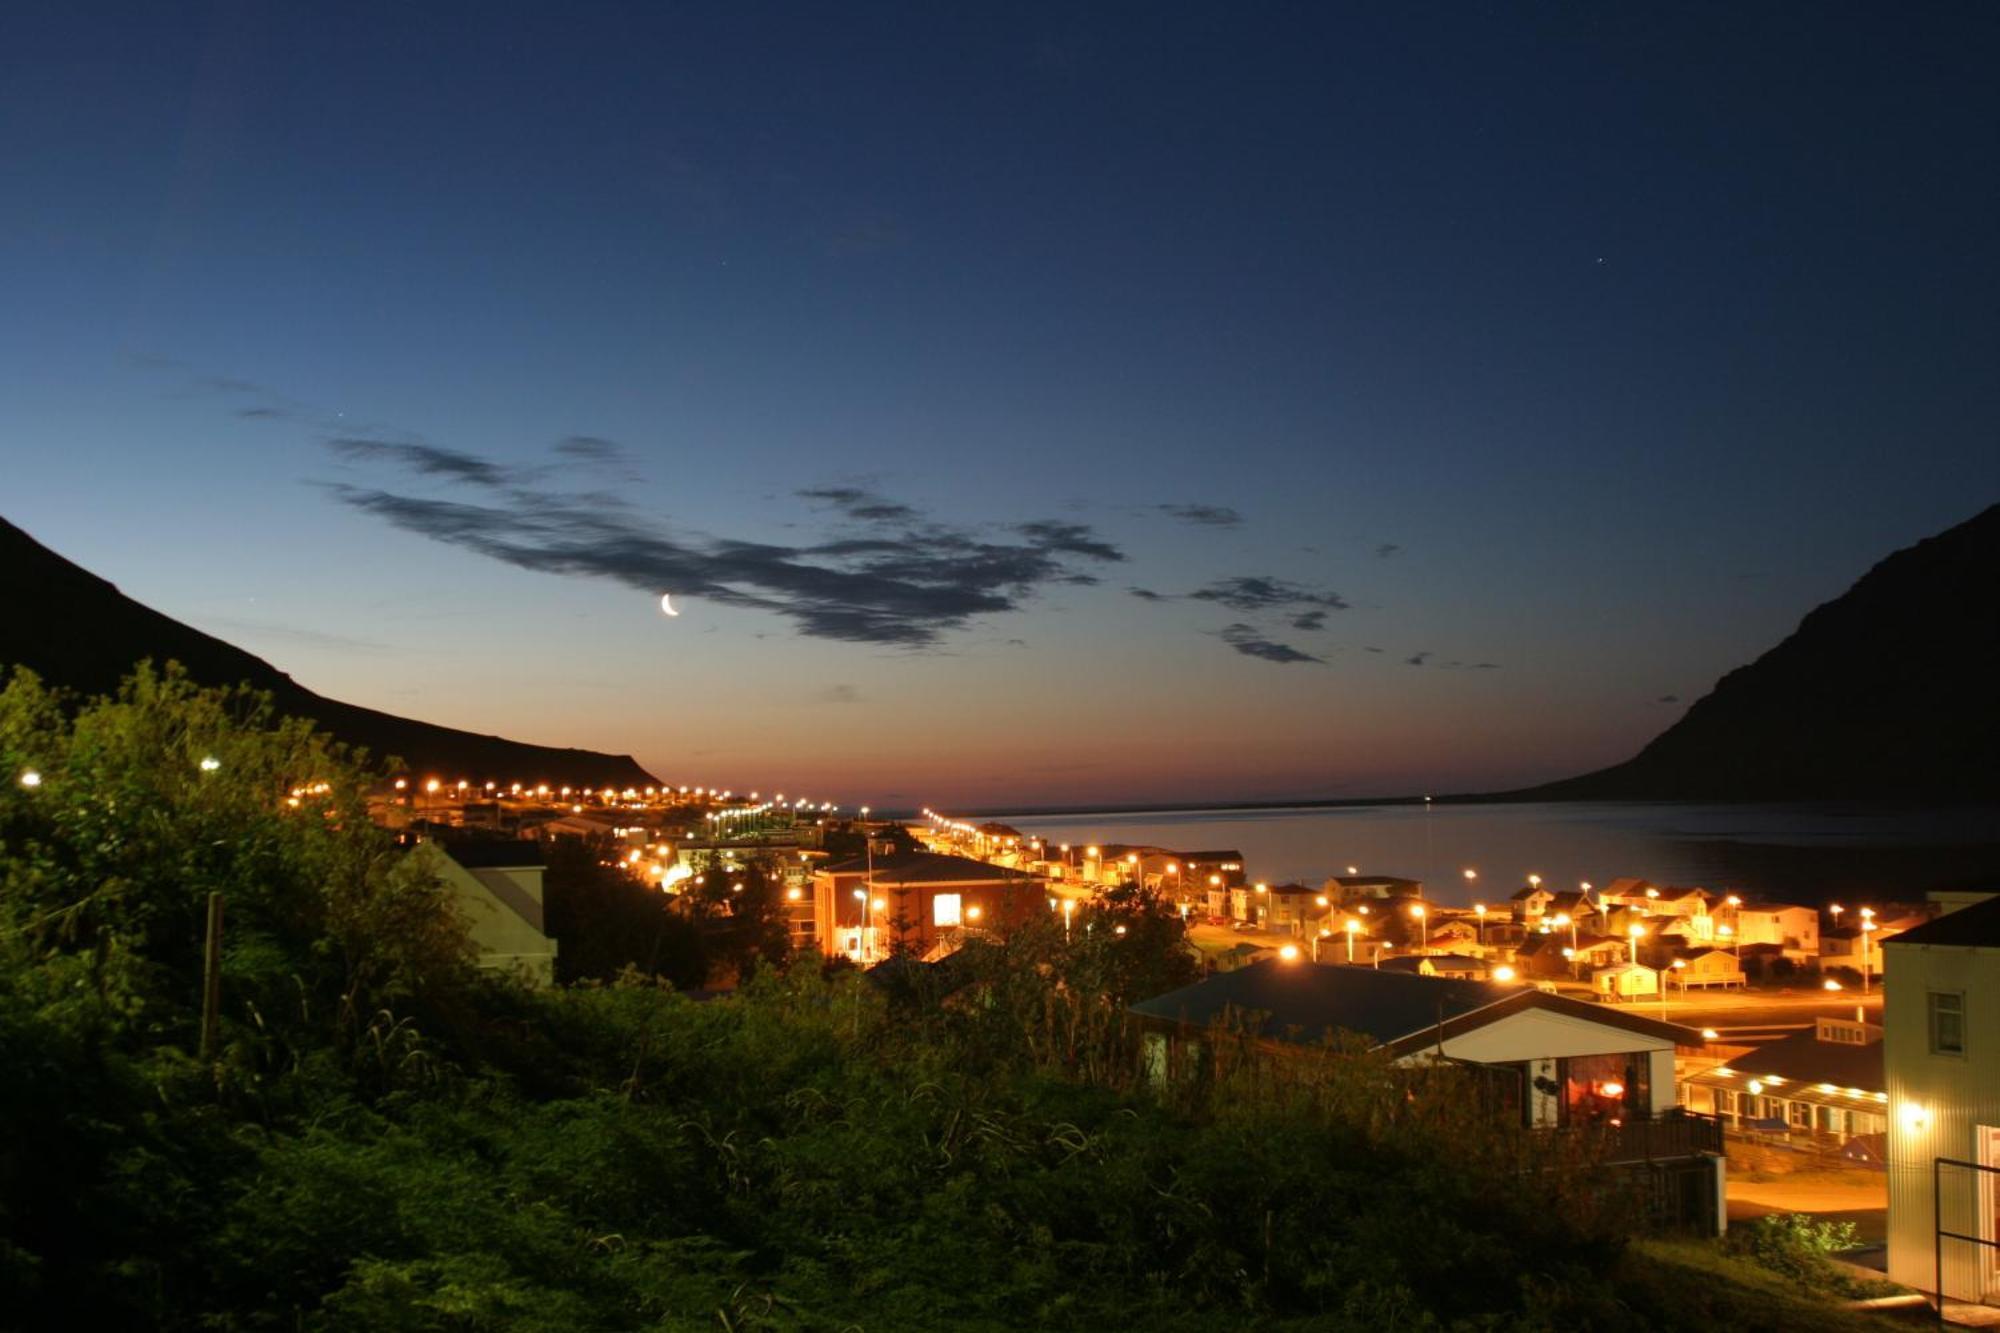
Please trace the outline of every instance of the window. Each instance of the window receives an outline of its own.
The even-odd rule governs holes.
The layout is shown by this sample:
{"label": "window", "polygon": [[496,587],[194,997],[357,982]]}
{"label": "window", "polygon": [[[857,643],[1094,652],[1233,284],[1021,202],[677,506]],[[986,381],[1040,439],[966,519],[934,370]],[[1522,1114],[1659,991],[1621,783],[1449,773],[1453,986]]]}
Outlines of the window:
{"label": "window", "polygon": [[934,924],[939,927],[949,927],[961,925],[962,903],[961,894],[936,894],[933,900]]}
{"label": "window", "polygon": [[1810,1129],[1812,1121],[1812,1104],[1800,1101],[1786,1102],[1788,1123],[1791,1128]]}
{"label": "window", "polygon": [[1964,996],[1960,993],[1932,992],[1928,995],[1930,1047],[1931,1053],[1958,1056],[1964,1055]]}

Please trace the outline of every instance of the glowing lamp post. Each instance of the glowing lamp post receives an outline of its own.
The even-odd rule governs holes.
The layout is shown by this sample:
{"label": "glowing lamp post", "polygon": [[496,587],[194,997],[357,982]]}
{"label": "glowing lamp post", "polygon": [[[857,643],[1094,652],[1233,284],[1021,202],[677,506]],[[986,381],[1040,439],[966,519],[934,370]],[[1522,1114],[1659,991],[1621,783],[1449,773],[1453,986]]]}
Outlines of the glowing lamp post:
{"label": "glowing lamp post", "polygon": [[1868,995],[1870,986],[1870,968],[1871,964],[1870,951],[1871,942],[1870,935],[1877,927],[1873,919],[1873,909],[1864,907],[1860,910],[1863,918],[1860,929],[1861,959],[1862,966],[1863,994]]}
{"label": "glowing lamp post", "polygon": [[1426,908],[1421,904],[1416,904],[1410,909],[1412,917],[1419,923],[1422,948],[1428,952],[1428,929]]}
{"label": "glowing lamp post", "polygon": [[1478,941],[1481,948],[1485,947],[1483,935],[1484,925],[1487,914],[1487,906],[1483,902],[1473,905],[1477,919]]}
{"label": "glowing lamp post", "polygon": [[1359,930],[1359,921],[1349,917],[1344,924],[1344,931],[1346,939],[1347,962],[1351,965],[1354,960],[1354,947],[1355,937]]}

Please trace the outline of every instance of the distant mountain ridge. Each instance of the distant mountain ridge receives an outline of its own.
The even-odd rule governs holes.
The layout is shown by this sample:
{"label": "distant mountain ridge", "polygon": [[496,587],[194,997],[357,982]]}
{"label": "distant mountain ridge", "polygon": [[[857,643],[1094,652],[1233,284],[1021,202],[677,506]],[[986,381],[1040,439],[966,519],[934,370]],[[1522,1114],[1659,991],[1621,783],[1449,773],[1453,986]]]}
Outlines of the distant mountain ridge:
{"label": "distant mountain ridge", "polygon": [[87,695],[111,694],[140,660],[179,661],[196,681],[210,685],[248,684],[271,694],[280,713],[311,719],[342,742],[366,747],[374,757],[400,756],[414,774],[451,780],[544,782],[576,786],[626,786],[658,783],[630,756],[531,744],[434,725],[320,697],[261,659],[131,600],[111,584],[46,548],[4,518],[0,523],[0,667],[26,666],[50,683]]}
{"label": "distant mountain ridge", "polygon": [[1603,770],[1508,796],[1533,799],[1756,800],[1886,799],[1949,802],[2000,800],[2000,504],[1961,524],[1886,557],[1843,595],[1814,609],[1791,635],[1756,661],[1727,674],[1675,724],[1629,761]]}

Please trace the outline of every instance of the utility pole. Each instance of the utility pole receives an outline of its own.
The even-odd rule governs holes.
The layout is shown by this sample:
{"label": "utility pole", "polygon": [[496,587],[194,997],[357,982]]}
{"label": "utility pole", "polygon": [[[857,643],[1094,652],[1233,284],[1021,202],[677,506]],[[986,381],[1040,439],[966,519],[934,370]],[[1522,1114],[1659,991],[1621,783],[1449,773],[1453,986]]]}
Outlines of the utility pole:
{"label": "utility pole", "polygon": [[199,1054],[203,1061],[213,1060],[219,1035],[224,898],[219,891],[208,894],[203,971],[203,991]]}

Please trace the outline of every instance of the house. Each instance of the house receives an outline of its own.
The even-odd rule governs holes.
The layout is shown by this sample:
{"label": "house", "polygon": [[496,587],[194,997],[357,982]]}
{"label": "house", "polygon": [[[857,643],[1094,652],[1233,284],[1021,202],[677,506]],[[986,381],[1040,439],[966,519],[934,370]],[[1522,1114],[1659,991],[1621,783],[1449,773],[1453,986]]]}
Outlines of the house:
{"label": "house", "polygon": [[1819,911],[1815,908],[1776,902],[1744,902],[1729,912],[1727,922],[1732,928],[1735,941],[1742,945],[1775,944],[1781,947],[1785,956],[1795,962],[1817,962],[1820,951],[1819,934]]}
{"label": "house", "polygon": [[1421,899],[1423,895],[1422,881],[1396,876],[1350,874],[1330,877],[1323,884],[1320,890],[1341,907],[1350,909],[1362,903],[1378,904],[1397,899]]}
{"label": "house", "polygon": [[1320,930],[1331,927],[1331,901],[1327,896],[1301,884],[1293,883],[1269,886],[1268,892],[1258,896],[1265,909],[1263,923],[1268,929],[1300,935],[1316,933]]}
{"label": "house", "polygon": [[1463,955],[1443,953],[1439,954],[1413,954],[1384,959],[1379,966],[1384,970],[1410,972],[1425,976],[1438,976],[1484,980],[1489,977],[1491,967],[1484,959]]}
{"label": "house", "polygon": [[1674,1072],[1677,1047],[1699,1045],[1697,1033],[1627,1011],[1607,1009],[1526,986],[1283,959],[1262,961],[1135,1004],[1131,1010],[1148,1030],[1143,1041],[1148,1070],[1156,1079],[1192,1062],[1174,1060],[1174,1046],[1197,1056],[1215,1024],[1229,1025],[1279,1049],[1355,1039],[1404,1065],[1444,1060],[1477,1067],[1497,1092],[1496,1103],[1522,1127],[1550,1129],[1597,1124],[1622,1134],[1607,1160],[1632,1163],[1644,1154],[1653,1169],[1700,1196],[1699,1221],[1709,1231],[1719,1228],[1723,1173],[1720,1124],[1680,1113]]}
{"label": "house", "polygon": [[1727,1062],[1691,1077],[1683,1087],[1683,1101],[1693,1109],[1710,1111],[1730,1127],[1785,1135],[1789,1139],[1843,1144],[1854,1139],[1880,1135],[1888,1128],[1881,1027],[1855,1019],[1818,1017],[1812,1027],[1740,1054]]}
{"label": "house", "polygon": [[1591,975],[1592,990],[1600,996],[1613,999],[1659,995],[1660,976],[1657,970],[1632,962],[1620,962],[1595,969]]}
{"label": "house", "polygon": [[1674,961],[1672,983],[1682,989],[1716,987],[1742,987],[1746,981],[1738,959],[1730,952],[1720,949],[1709,948],[1698,950]]}
{"label": "house", "polygon": [[1621,877],[1613,880],[1599,892],[1599,909],[1607,912],[1616,908],[1647,908],[1658,896],[1658,888],[1649,881],[1635,877]]}
{"label": "house", "polygon": [[1543,888],[1538,884],[1529,884],[1512,894],[1509,900],[1512,914],[1515,919],[1524,923],[1538,920],[1546,915],[1556,896],[1552,891]]}
{"label": "house", "polygon": [[901,849],[894,844],[878,843],[869,854],[823,864],[813,873],[812,902],[813,934],[822,953],[870,963],[898,952],[925,958],[954,946],[965,930],[1006,930],[1051,909],[1047,882],[1034,873],[949,854]]}
{"label": "house", "polygon": [[450,892],[476,949],[480,967],[514,974],[534,988],[553,985],[558,943],[544,933],[543,851],[538,844],[524,839],[420,843],[415,854],[427,857],[439,880]]}
{"label": "house", "polygon": [[2000,896],[1992,896],[1896,935],[1885,943],[1883,1051],[1888,1113],[1888,1270],[1890,1279],[1926,1291],[1935,1290],[1940,1266],[1944,1295],[1963,1302],[2000,1298],[2000,1249],[1939,1235],[1943,1230],[1994,1242],[2000,1236],[2000,1052]]}
{"label": "house", "polygon": [[1241,852],[1233,849],[1205,849],[1181,853],[1179,859],[1183,868],[1186,892],[1190,894],[1205,893],[1217,888],[1227,889],[1243,883],[1245,861]]}
{"label": "house", "polygon": [[1882,974],[1884,959],[1882,947],[1886,941],[1929,920],[1929,914],[1901,912],[1894,916],[1876,916],[1855,921],[1852,925],[1828,928],[1821,931],[1820,966],[1822,970],[1841,968],[1877,977]]}

